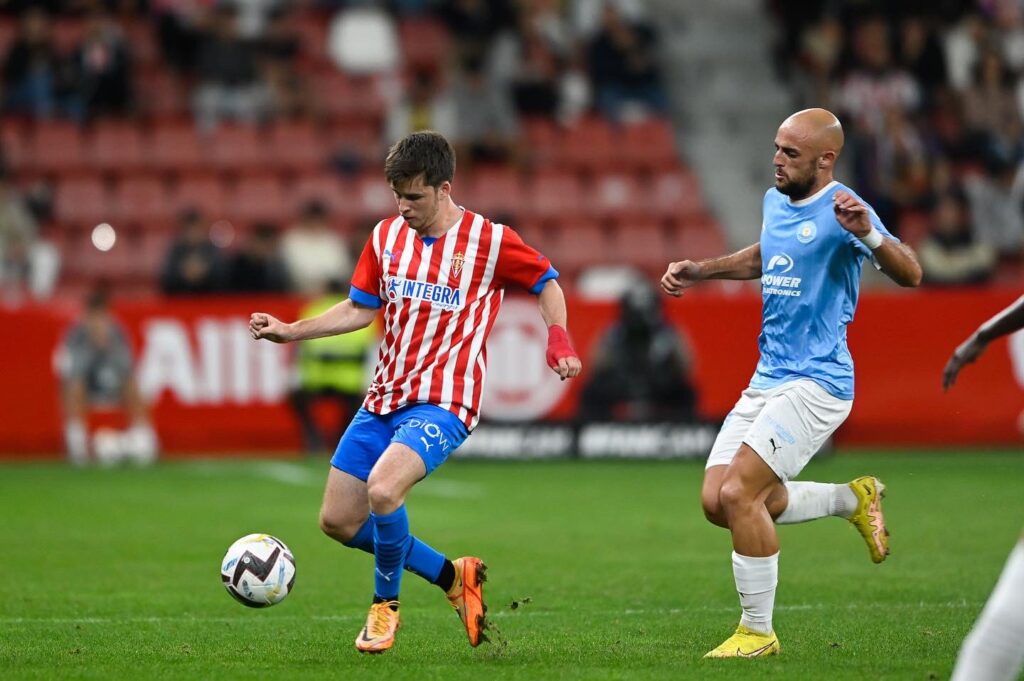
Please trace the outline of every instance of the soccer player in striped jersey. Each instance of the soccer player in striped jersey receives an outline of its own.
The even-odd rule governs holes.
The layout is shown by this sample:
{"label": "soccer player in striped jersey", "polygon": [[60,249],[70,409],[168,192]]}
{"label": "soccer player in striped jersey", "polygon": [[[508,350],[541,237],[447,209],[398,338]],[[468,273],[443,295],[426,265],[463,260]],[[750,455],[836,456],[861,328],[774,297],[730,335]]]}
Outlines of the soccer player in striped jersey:
{"label": "soccer player in striped jersey", "polygon": [[867,258],[898,284],[911,287],[920,284],[921,270],[912,251],[889,234],[873,210],[833,177],[834,164],[843,146],[843,132],[837,117],[824,109],[810,109],[793,114],[782,123],[775,138],[775,186],[765,193],[760,241],[733,254],[699,262],[672,262],[662,280],[664,292],[675,296],[704,279],[761,279],[763,306],[760,359],[750,383],[724,423],[708,458],[701,501],[708,520],[730,530],[733,544],[732,567],[743,614],[736,632],[704,657],[754,657],[779,653],[780,646],[772,626],[780,546],[774,524],[797,523],[831,515],[847,518],[862,534],[874,563],[883,562],[889,550],[880,497],[884,488],[876,478],[866,475],[846,485],[791,481],[850,413],[854,394],[853,363],[846,341],[846,326],[854,317],[863,262]]}
{"label": "soccer player in striped jersey", "polygon": [[457,205],[451,198],[456,154],[442,135],[425,130],[405,137],[389,149],[384,173],[394,193],[400,215],[378,222],[362,252],[351,283],[350,297],[319,316],[287,324],[265,313],[253,313],[249,327],[254,338],[286,343],[348,332],[368,326],[383,307],[384,329],[376,370],[365,401],[340,441],[332,459],[320,517],[321,530],[344,545],[375,554],[375,592],[368,618],[354,645],[362,652],[381,652],[392,647],[399,622],[399,588],[404,568],[441,587],[464,623],[471,646],[481,643],[486,625],[482,587],[486,567],[478,557],[450,559],[411,534],[404,501],[414,485],[443,463],[477,425],[486,369],[486,343],[507,287],[526,289],[537,296],[540,312],[549,329],[546,363],[563,379],[578,376],[582,366],[566,332],[567,312],[557,272],[543,255],[524,243],[515,231]]}

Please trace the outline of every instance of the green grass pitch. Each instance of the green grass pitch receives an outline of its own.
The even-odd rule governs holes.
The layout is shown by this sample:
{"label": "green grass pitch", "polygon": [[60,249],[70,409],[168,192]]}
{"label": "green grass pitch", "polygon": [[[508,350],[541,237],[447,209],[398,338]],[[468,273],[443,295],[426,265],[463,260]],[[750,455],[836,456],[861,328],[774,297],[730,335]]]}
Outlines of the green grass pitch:
{"label": "green grass pitch", "polygon": [[[0,677],[7,679],[233,679],[237,678],[536,679],[947,679],[961,640],[975,619],[1024,523],[1024,457],[1017,453],[918,454],[873,452],[845,453],[812,464],[801,478],[842,482],[862,473],[878,474],[889,486],[886,508],[894,554],[881,567],[871,564],[859,535],[844,521],[832,518],[780,529],[782,548],[776,618],[783,654],[774,659],[705,661],[700,656],[731,633],[739,614],[730,567],[728,534],[705,523],[698,506],[702,465],[696,462],[451,462],[413,492],[409,504],[413,531],[448,554],[478,553],[489,563],[488,602],[502,640],[473,650],[439,590],[406,573],[403,584],[403,623],[394,650],[380,656],[361,656],[351,647],[372,596],[371,557],[334,544],[319,533],[316,520],[327,462],[171,462],[149,469],[73,470],[59,464],[0,466],[0,515],[6,552],[0,588]],[[258,531],[273,533],[291,546],[297,559],[297,582],[292,596],[275,608],[249,611],[232,600],[219,583],[218,564],[225,549],[237,536]]]}

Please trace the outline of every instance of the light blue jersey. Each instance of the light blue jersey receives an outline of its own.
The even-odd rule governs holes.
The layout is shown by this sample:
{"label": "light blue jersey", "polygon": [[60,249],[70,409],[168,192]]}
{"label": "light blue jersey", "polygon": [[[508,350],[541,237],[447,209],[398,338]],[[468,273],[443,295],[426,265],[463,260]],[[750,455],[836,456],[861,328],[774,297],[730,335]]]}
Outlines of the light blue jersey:
{"label": "light blue jersey", "polygon": [[[836,398],[852,400],[854,395],[853,361],[847,346],[847,326],[853,319],[858,297],[863,260],[872,252],[840,225],[834,214],[833,195],[840,190],[856,194],[839,182],[834,181],[814,195],[795,202],[774,188],[768,189],[763,202],[764,221],[761,236],[763,316],[759,341],[760,359],[750,385],[762,390],[802,378],[812,379]],[[874,210],[869,207],[871,223],[887,238],[895,238],[885,229]]]}

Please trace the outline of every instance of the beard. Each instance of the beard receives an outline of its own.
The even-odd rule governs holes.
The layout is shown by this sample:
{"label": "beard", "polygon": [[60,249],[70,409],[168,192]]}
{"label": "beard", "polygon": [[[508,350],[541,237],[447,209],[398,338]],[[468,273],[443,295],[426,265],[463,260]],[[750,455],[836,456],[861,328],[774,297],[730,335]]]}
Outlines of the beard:
{"label": "beard", "polygon": [[816,180],[813,174],[804,180],[796,180],[788,179],[780,183],[776,180],[776,187],[779,192],[795,200],[799,200],[807,197]]}

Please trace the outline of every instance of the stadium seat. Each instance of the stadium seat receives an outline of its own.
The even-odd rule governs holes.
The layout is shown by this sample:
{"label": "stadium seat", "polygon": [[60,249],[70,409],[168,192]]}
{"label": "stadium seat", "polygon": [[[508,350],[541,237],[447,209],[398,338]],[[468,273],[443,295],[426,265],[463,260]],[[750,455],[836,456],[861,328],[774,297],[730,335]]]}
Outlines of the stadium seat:
{"label": "stadium seat", "polygon": [[638,268],[649,272],[663,270],[671,258],[672,244],[666,229],[661,223],[636,221],[627,219],[616,224],[610,231],[611,248],[615,255],[616,262],[633,265]]}
{"label": "stadium seat", "polygon": [[[675,223],[674,242],[670,247],[669,260],[677,260],[686,259],[697,260],[721,256],[726,254],[729,248],[720,227],[712,221],[704,220],[682,220]],[[757,237],[753,233],[750,240],[752,243]]]}
{"label": "stadium seat", "polygon": [[226,125],[219,127],[206,141],[205,150],[215,169],[225,172],[234,172],[264,170],[271,161],[277,162],[267,151],[268,143],[267,135],[251,126],[241,125]]}
{"label": "stadium seat", "polygon": [[44,173],[66,174],[79,172],[87,167],[84,141],[80,129],[72,123],[56,121],[41,121],[36,124],[35,134],[31,138],[29,153],[25,160],[31,168]]}
{"label": "stadium seat", "polygon": [[392,190],[388,187],[380,173],[368,172],[360,176],[356,181],[354,189],[354,205],[353,217],[377,221],[398,214],[396,202]]}
{"label": "stadium seat", "polygon": [[659,172],[652,176],[647,184],[646,198],[642,201],[646,210],[660,217],[675,217],[690,218],[706,215],[706,209],[698,181],[691,173],[681,170]]}
{"label": "stadium seat", "polygon": [[88,141],[87,156],[91,166],[105,172],[134,172],[148,163],[148,149],[139,126],[134,123],[107,121],[98,125],[93,131]]}
{"label": "stadium seat", "polygon": [[523,203],[524,185],[520,177],[513,169],[506,167],[476,168],[466,186],[460,191],[458,183],[452,192],[459,203],[464,205],[488,218],[501,222],[514,222]]}
{"label": "stadium seat", "polygon": [[382,120],[384,113],[384,102],[379,92],[380,82],[372,76],[350,77],[336,71],[328,71],[316,75],[311,79],[312,87],[321,105],[332,120],[340,120],[365,122]]}
{"label": "stadium seat", "polygon": [[560,136],[557,149],[558,157],[557,162],[562,166],[579,170],[602,171],[610,168],[618,151],[615,146],[615,142],[611,126],[606,120],[596,117],[587,117],[579,121]]}
{"label": "stadium seat", "polygon": [[281,122],[274,126],[270,134],[269,146],[270,150],[269,157],[275,165],[291,171],[307,172],[323,168],[330,154],[327,142],[312,123],[300,122]]}
{"label": "stadium seat", "polygon": [[153,160],[157,167],[163,170],[179,173],[207,167],[199,136],[194,126],[187,124],[174,123],[172,124],[158,124],[153,131]]}
{"label": "stadium seat", "polygon": [[449,52],[449,36],[444,25],[433,19],[421,18],[401,20],[398,27],[399,44],[402,51],[405,68],[422,69],[437,69],[441,67],[446,56]]}
{"label": "stadium seat", "polygon": [[551,260],[556,269],[568,271],[574,275],[587,266],[618,262],[618,257],[613,248],[611,234],[607,225],[599,221],[584,219],[577,216],[571,218],[555,219],[546,221],[547,247],[551,250],[545,253]]}
{"label": "stadium seat", "polygon": [[116,222],[109,193],[98,178],[91,177],[67,178],[57,183],[54,207],[55,218],[64,225],[72,225],[90,228],[101,222]]}
{"label": "stadium seat", "polygon": [[156,223],[170,223],[174,217],[174,205],[163,181],[158,178],[150,176],[124,177],[114,190],[113,197],[114,216],[117,221],[138,225],[144,225]]}
{"label": "stadium seat", "polygon": [[129,44],[132,58],[136,66],[146,66],[156,64],[160,59],[159,49],[156,41],[154,25],[144,19],[122,21],[122,27]]}
{"label": "stadium seat", "polygon": [[326,19],[313,13],[308,13],[303,16],[296,17],[293,27],[301,49],[300,59],[309,68],[320,68],[331,65],[327,53],[327,34],[328,28]]}
{"label": "stadium seat", "polygon": [[0,143],[2,147],[4,161],[9,165],[11,170],[21,173],[30,169],[31,163],[31,141],[29,137],[27,124],[22,119],[11,117],[4,117],[0,123]]}
{"label": "stadium seat", "polygon": [[233,222],[243,224],[261,221],[279,222],[294,215],[292,207],[288,204],[279,179],[273,175],[242,176],[229,198],[227,218]]}
{"label": "stadium seat", "polygon": [[159,120],[172,120],[189,114],[189,103],[188,94],[185,87],[174,73],[165,68],[143,66],[137,69],[133,80],[136,100],[142,113]]}
{"label": "stadium seat", "polygon": [[679,164],[679,156],[676,148],[674,131],[670,122],[663,119],[649,119],[642,121],[628,124],[621,128],[616,138],[616,160],[626,164],[634,171],[649,171],[668,170]]}
{"label": "stadium seat", "polygon": [[635,214],[643,210],[644,200],[643,192],[636,177],[621,173],[610,173],[599,176],[592,181],[584,195],[586,199],[583,211],[598,219],[609,218],[618,218],[631,214]]}
{"label": "stadium seat", "polygon": [[227,216],[227,193],[220,179],[212,175],[196,175],[183,177],[171,194],[173,209],[176,213],[186,208],[195,207],[202,211],[209,220],[221,219]]}
{"label": "stadium seat", "polygon": [[74,19],[60,19],[53,22],[51,29],[52,39],[57,52],[63,56],[67,56],[71,55],[83,39],[85,31],[85,27],[82,21]]}
{"label": "stadium seat", "polygon": [[328,208],[332,216],[351,214],[355,211],[345,211],[345,205],[354,203],[350,189],[334,175],[325,173],[300,176],[289,188],[288,195],[286,202],[291,215],[296,215],[303,204],[314,199],[322,201]]}
{"label": "stadium seat", "polygon": [[550,218],[561,219],[568,217],[577,217],[583,205],[583,191],[579,179],[575,173],[560,171],[549,171],[536,174],[528,180],[525,195],[525,199],[519,214],[524,217],[542,219]]}

